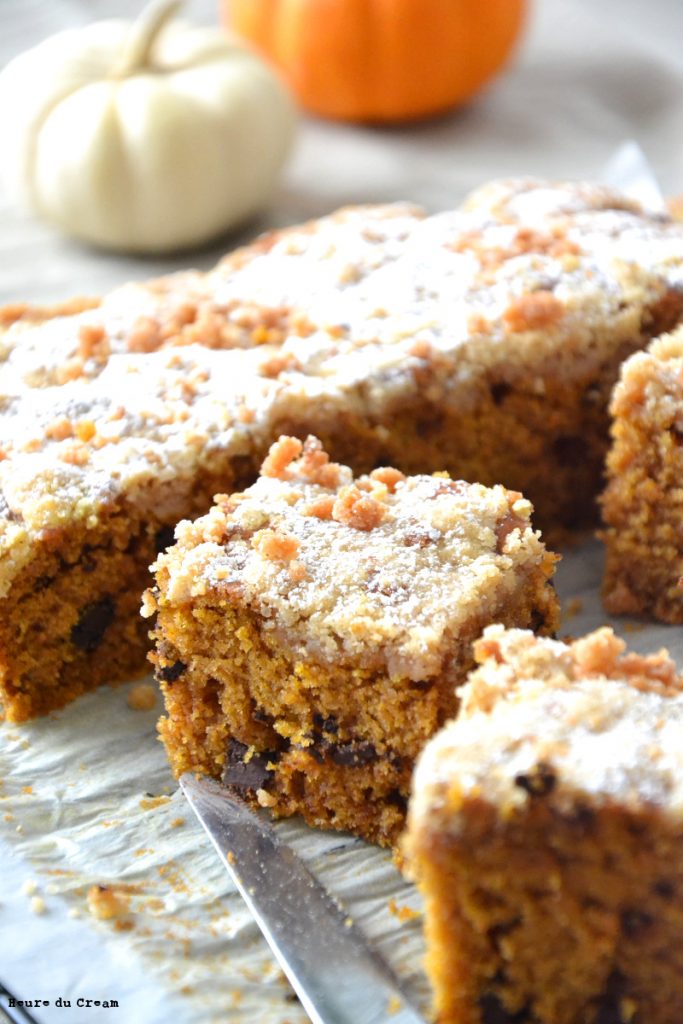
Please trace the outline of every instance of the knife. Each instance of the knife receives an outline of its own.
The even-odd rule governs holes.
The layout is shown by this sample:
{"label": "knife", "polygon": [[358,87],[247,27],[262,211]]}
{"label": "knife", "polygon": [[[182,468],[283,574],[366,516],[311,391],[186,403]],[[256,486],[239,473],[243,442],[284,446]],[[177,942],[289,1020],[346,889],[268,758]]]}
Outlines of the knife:
{"label": "knife", "polygon": [[415,1011],[390,968],[370,946],[360,930],[355,926],[342,906],[327,892],[296,855],[260,817],[215,781],[186,773],[180,777],[181,788],[213,844],[313,1024],[424,1024],[423,1018]]}

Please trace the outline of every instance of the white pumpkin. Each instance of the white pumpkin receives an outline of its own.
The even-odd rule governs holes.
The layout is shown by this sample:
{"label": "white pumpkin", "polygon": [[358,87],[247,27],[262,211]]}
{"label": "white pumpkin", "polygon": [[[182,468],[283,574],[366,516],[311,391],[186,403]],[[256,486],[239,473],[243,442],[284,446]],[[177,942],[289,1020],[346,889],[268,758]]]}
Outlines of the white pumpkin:
{"label": "white pumpkin", "polygon": [[158,253],[198,245],[246,219],[268,200],[293,138],[294,116],[292,104],[278,81],[262,61],[217,29],[193,28],[180,23],[166,24],[180,5],[178,0],[162,0],[151,5],[135,23],[107,21],[57,34],[12,61],[0,75],[0,169],[10,192],[36,213],[70,234],[107,248]]}

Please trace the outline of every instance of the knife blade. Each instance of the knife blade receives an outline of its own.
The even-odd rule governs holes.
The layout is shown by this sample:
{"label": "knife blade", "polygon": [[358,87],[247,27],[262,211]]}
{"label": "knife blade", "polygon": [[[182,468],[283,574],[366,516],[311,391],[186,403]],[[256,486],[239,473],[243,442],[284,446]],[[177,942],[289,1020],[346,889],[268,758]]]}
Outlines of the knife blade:
{"label": "knife blade", "polygon": [[353,924],[346,911],[321,885],[291,848],[280,840],[273,828],[218,783],[186,772],[180,779],[181,788],[215,848],[313,1024],[424,1024],[424,1020],[411,1005],[399,982],[384,960],[370,947],[361,931]]}

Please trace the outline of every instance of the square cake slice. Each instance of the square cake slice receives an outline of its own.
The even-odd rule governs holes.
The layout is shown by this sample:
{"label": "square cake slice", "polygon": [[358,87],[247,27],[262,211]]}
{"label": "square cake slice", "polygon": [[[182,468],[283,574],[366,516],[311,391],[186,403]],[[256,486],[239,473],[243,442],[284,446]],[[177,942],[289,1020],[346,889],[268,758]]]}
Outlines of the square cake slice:
{"label": "square cake slice", "polygon": [[280,816],[302,814],[311,825],[350,830],[370,840],[391,845],[403,825],[413,761],[427,740],[457,709],[455,691],[472,665],[472,645],[489,622],[505,622],[553,632],[557,623],[557,602],[550,581],[555,560],[530,524],[531,505],[519,493],[450,479],[446,474],[406,477],[396,469],[382,468],[355,480],[349,468],[330,462],[318,439],[282,437],[272,446],[256,483],[244,492],[220,497],[208,516],[178,525],[175,544],[155,562],[156,587],[146,594],[144,612],[156,615],[154,662],[168,710],[159,727],[176,775],[191,769],[217,777]]}
{"label": "square cake slice", "polygon": [[680,1024],[683,998],[683,682],[665,651],[646,657],[624,652],[625,645],[606,627],[569,645],[492,625],[474,649],[481,664],[461,691],[461,713],[427,745],[416,767],[405,850],[426,898],[427,966],[432,981],[438,1024]]}
{"label": "square cake slice", "polygon": [[604,595],[606,608],[614,614],[643,614],[673,623],[683,623],[683,414],[683,329],[655,341],[647,351],[633,356],[624,364],[612,401],[613,427],[613,446],[607,459],[609,482],[603,498],[603,512],[607,527],[603,534],[607,549]]}

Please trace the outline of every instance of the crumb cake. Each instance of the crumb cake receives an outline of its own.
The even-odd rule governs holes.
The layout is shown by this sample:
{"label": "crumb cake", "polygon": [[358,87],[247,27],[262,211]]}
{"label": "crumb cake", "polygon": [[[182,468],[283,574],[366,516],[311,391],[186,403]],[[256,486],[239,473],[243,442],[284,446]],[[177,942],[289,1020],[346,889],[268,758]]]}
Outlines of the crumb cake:
{"label": "crumb cake", "polygon": [[347,209],[306,225],[275,232],[225,258],[209,273],[190,272],[117,289],[103,299],[49,309],[15,306],[0,315],[0,691],[7,717],[16,722],[57,707],[100,682],[129,677],[143,667],[147,637],[135,611],[149,564],[179,519],[207,512],[213,493],[240,489],[253,481],[269,446],[279,435],[319,436],[333,457],[363,474],[387,464],[411,474],[445,470],[455,477],[522,491],[535,505],[537,525],[558,532],[591,519],[607,441],[607,399],[621,360],[682,319],[683,226],[598,186],[524,180],[485,186],[459,210],[433,215],[405,204]]}
{"label": "crumb cake", "polygon": [[461,715],[431,740],[416,765],[405,850],[426,898],[427,968],[432,980],[438,1024],[680,1024],[683,994],[683,680],[665,651],[647,657],[625,652],[625,645],[606,627],[569,645],[492,625],[474,649],[480,665],[461,692]]}
{"label": "crumb cake", "polygon": [[604,592],[605,607],[614,614],[647,615],[672,623],[683,624],[683,370],[683,328],[656,341],[646,351],[633,356],[624,364],[611,404],[613,444],[607,459],[608,485],[602,500],[605,529],[602,535],[607,549]]}
{"label": "crumb cake", "polygon": [[430,735],[456,710],[455,690],[472,664],[472,643],[493,620],[552,632],[557,626],[557,600],[549,580],[557,557],[547,552],[530,522],[531,506],[519,493],[453,480],[443,474],[408,477],[386,466],[356,479],[349,468],[329,461],[318,439],[282,437],[272,446],[256,483],[242,493],[219,497],[209,515],[177,526],[177,542],[155,562],[156,587],[145,595],[144,614],[156,614],[154,662],[167,707],[159,728],[175,774],[190,770],[211,774],[280,816],[300,814],[312,825],[350,830],[370,840],[391,845],[402,825],[414,759]]}

